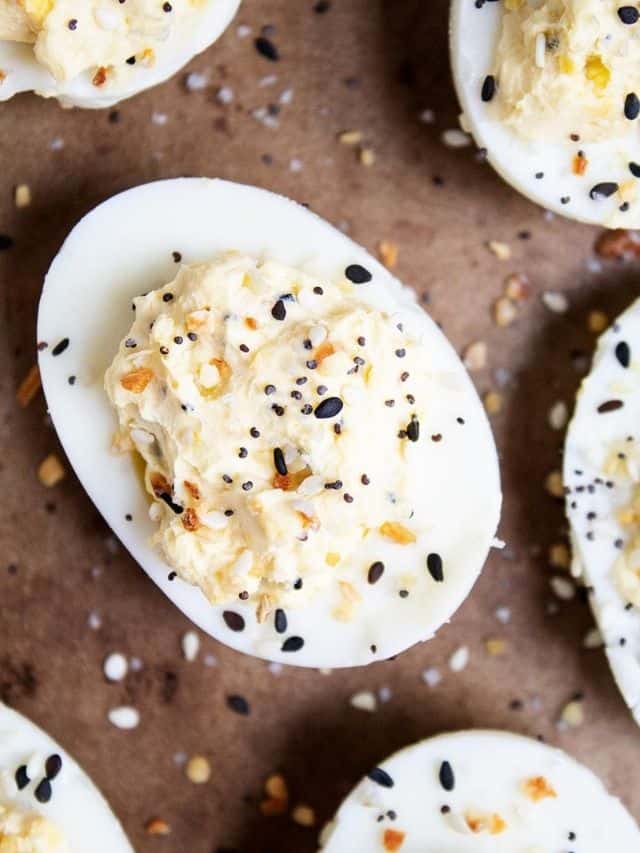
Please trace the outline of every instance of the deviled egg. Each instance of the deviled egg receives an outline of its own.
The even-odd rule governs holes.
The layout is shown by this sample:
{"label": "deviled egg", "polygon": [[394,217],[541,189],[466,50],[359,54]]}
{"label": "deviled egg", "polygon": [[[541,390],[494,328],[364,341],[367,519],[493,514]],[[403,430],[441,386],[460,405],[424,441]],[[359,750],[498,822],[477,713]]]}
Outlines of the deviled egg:
{"label": "deviled egg", "polygon": [[483,565],[496,532],[501,500],[496,450],[486,415],[464,367],[442,333],[416,302],[415,295],[355,243],[303,207],[266,191],[216,180],[180,179],[148,184],[115,197],[89,214],[72,232],[47,274],[39,314],[40,368],[51,415],[70,460],[94,502],[137,560],[179,607],[204,630],[234,648],[263,658],[301,665],[331,667],[358,665],[389,657],[430,636],[449,619],[468,594]]}
{"label": "deviled egg", "polygon": [[609,794],[593,773],[561,751],[528,738],[500,731],[471,730],[432,738],[400,751],[380,766],[373,768],[343,803],[333,821],[325,827],[320,840],[323,853],[350,853],[355,850],[370,853],[420,853],[433,850],[439,853],[542,853],[548,851],[575,851],[581,853],[601,853],[606,849],[630,851],[640,848],[640,830],[620,801]]}
{"label": "deviled egg", "polygon": [[0,853],[129,853],[134,853],[120,824],[107,803],[88,777],[68,754],[45,733],[25,718],[0,702]]}
{"label": "deviled egg", "polygon": [[640,228],[640,200],[638,192],[640,173],[640,75],[636,72],[640,58],[640,14],[637,6],[606,0],[506,0],[502,2],[453,0],[451,16],[451,51],[455,81],[463,111],[462,122],[493,167],[520,192],[546,208],[573,219],[611,227]]}
{"label": "deviled egg", "polygon": [[22,91],[33,91],[44,97],[56,97],[63,105],[90,108],[108,107],[169,78],[195,56],[214,42],[227,27],[239,6],[240,0],[181,0],[169,2],[160,0],[89,0],[0,0],[0,100],[5,100]]}
{"label": "deviled egg", "polygon": [[567,515],[570,523],[574,574],[583,578],[590,591],[590,600],[616,681],[636,720],[640,724],[640,444],[638,430],[640,419],[640,358],[637,349],[640,338],[640,301],[637,301],[600,337],[589,376],[583,382],[566,438],[564,460]]}

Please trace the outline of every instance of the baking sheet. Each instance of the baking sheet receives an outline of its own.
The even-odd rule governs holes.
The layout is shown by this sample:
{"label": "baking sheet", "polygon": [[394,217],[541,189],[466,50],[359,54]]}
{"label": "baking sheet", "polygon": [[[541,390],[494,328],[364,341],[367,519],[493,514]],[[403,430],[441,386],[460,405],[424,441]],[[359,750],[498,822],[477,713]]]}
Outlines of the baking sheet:
{"label": "baking sheet", "polygon": [[[238,17],[223,39],[170,82],[106,112],[67,111],[29,95],[0,106],[0,232],[15,241],[0,257],[3,293],[1,394],[0,633],[0,697],[44,727],[73,753],[107,795],[138,851],[314,852],[318,828],[361,775],[388,753],[423,736],[466,726],[500,727],[546,738],[594,768],[640,820],[640,736],[618,695],[601,651],[583,649],[583,639],[593,623],[583,595],[561,602],[551,593],[548,549],[566,535],[561,502],[546,494],[545,477],[560,466],[562,432],[549,428],[548,411],[560,400],[570,405],[595,339],[587,320],[594,309],[613,317],[638,293],[638,266],[601,261],[593,252],[597,230],[550,218],[508,189],[469,148],[450,148],[442,134],[456,126],[457,109],[448,72],[445,0],[332,0],[326,13],[314,12],[315,0],[245,0]],[[22,409],[14,394],[35,359],[35,316],[43,275],[67,232],[82,214],[117,191],[154,178],[201,174],[254,183],[301,200],[375,252],[381,240],[398,246],[397,275],[418,289],[459,350],[478,340],[488,343],[489,366],[473,375],[481,392],[498,391],[503,409],[492,417],[502,458],[506,506],[500,531],[508,547],[493,555],[472,597],[434,641],[367,669],[326,674],[289,669],[276,672],[202,637],[197,661],[184,660],[180,640],[190,627],[116,542],[70,472],[60,485],[47,490],[36,477],[37,466],[50,452],[60,452],[40,395]],[[316,814],[315,828],[297,826],[290,813],[268,818],[261,813],[264,781],[275,772],[285,776],[291,805],[308,804]],[[527,274],[532,292],[509,327],[498,327],[492,313],[511,273]],[[138,660],[142,667],[120,684],[106,683],[101,664],[113,650]],[[133,704],[142,715],[138,729],[125,733],[107,722],[109,708]],[[206,755],[213,771],[209,783],[195,786],[185,775],[184,758]],[[574,729],[557,724],[563,708],[578,694],[585,722]],[[362,131],[364,147],[376,155],[372,166],[363,165],[359,149],[337,141],[344,130]],[[264,32],[277,45],[282,59],[272,63],[256,52],[253,41]],[[566,293],[570,310],[556,315],[541,300],[548,290]],[[23,182],[31,188],[32,205],[17,210],[12,189]],[[228,695],[245,696],[252,712],[244,717],[227,708]],[[358,710],[350,701],[360,692],[376,696],[377,711]],[[449,657],[466,645],[470,663],[460,672],[451,671]],[[172,829],[167,837],[150,836],[145,825],[158,816]],[[185,83],[186,70],[206,74],[206,88],[189,91]],[[504,640],[503,654],[489,654],[487,639]]]}

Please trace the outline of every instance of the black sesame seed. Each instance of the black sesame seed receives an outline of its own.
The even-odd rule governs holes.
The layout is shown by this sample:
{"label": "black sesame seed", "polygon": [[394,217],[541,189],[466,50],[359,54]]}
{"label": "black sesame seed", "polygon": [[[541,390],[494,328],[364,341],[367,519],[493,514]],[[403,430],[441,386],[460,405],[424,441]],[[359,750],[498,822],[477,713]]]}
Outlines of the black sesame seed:
{"label": "black sesame seed", "polygon": [[253,482],[251,481],[247,481],[243,483],[242,482],[242,487],[243,491],[250,491],[253,487]]}
{"label": "black sesame seed", "polygon": [[164,346],[161,346],[160,349],[160,353],[163,355],[167,355],[169,354],[169,350],[168,347]]}
{"label": "black sesame seed", "polygon": [[179,515],[183,513],[184,509],[181,505],[175,503],[172,499],[171,495],[166,492],[162,492],[159,497],[175,514]]}
{"label": "black sesame seed", "polygon": [[26,765],[21,765],[16,769],[15,776],[15,781],[18,788],[20,790],[24,789],[30,783],[30,779],[27,773],[27,769]]}
{"label": "black sesame seed", "polygon": [[173,338],[175,344],[180,345],[183,343],[183,339],[182,336],[178,336],[180,335],[176,336]]}
{"label": "black sesame seed", "polygon": [[629,169],[633,176],[637,178],[640,178],[640,164],[638,164],[634,162],[630,162],[629,165]]}
{"label": "black sesame seed", "polygon": [[58,356],[65,352],[69,346],[70,342],[69,338],[64,338],[56,344],[52,350],[52,356]]}
{"label": "black sesame seed", "polygon": [[284,415],[285,411],[284,407],[278,404],[273,404],[271,408],[278,417],[282,417]]}
{"label": "black sesame seed", "polygon": [[449,762],[447,761],[443,761],[439,770],[439,781],[444,790],[451,791],[455,788],[455,778],[453,770]]}
{"label": "black sesame seed", "polygon": [[253,426],[250,430],[250,434],[252,438],[256,438],[260,437],[260,433],[258,429],[254,427]]}
{"label": "black sesame seed", "polygon": [[162,298],[165,303],[171,302],[172,301],[174,297],[172,293],[168,292],[164,293]]}
{"label": "black sesame seed", "polygon": [[74,31],[77,29],[78,22],[77,19],[70,19],[68,22],[68,26],[69,30]]}
{"label": "black sesame seed", "polygon": [[193,342],[195,342],[198,338],[197,334],[193,332],[189,332],[187,335],[188,339]]}
{"label": "black sesame seed", "polygon": [[636,119],[640,113],[640,100],[634,92],[627,94],[625,99],[624,110],[625,117],[629,120],[632,121]]}
{"label": "black sesame seed", "polygon": [[481,97],[483,102],[488,103],[493,99],[496,91],[496,81],[494,75],[487,75],[484,80],[481,91]]}
{"label": "black sesame seed", "polygon": [[284,321],[286,317],[286,307],[284,301],[280,298],[274,305],[271,310],[272,317],[276,320],[280,321]]}
{"label": "black sesame seed", "polygon": [[597,200],[610,197],[619,190],[619,185],[614,182],[603,182],[593,186],[589,193],[591,200]]}
{"label": "black sesame seed", "polygon": [[250,352],[249,351],[249,347],[245,344],[240,344],[239,348],[241,352],[246,353]]}
{"label": "black sesame seed", "polygon": [[369,569],[367,578],[369,584],[374,584],[378,582],[382,576],[384,572],[384,564],[380,561],[376,561],[371,565]]}
{"label": "black sesame seed", "polygon": [[41,803],[47,803],[50,801],[52,794],[52,787],[50,782],[46,777],[40,781],[35,790],[34,793],[35,798]]}
{"label": "black sesame seed", "polygon": [[427,567],[430,574],[436,582],[441,582],[444,580],[443,563],[441,556],[436,553],[430,553],[427,557]]}
{"label": "black sesame seed", "polygon": [[269,396],[276,392],[276,388],[273,384],[269,384],[265,386],[264,393],[268,396]]}
{"label": "black sesame seed", "polygon": [[343,410],[343,403],[341,399],[337,397],[329,397],[322,401],[315,409],[314,413],[316,418],[321,419],[329,419],[338,415]]}
{"label": "black sesame seed", "polygon": [[281,448],[275,448],[273,453],[274,459],[274,465],[279,475],[286,476],[288,473],[288,471],[283,452],[282,452]]}
{"label": "black sesame seed", "polygon": [[618,361],[623,368],[628,368],[630,363],[631,357],[631,353],[629,345],[626,342],[622,341],[617,344],[615,351],[615,355]]}
{"label": "black sesame seed", "polygon": [[633,25],[639,20],[640,14],[637,8],[627,5],[618,8],[618,15],[623,24],[628,25]]}
{"label": "black sesame seed", "polygon": [[352,264],[346,268],[345,275],[348,280],[355,284],[362,284],[370,282],[372,279],[372,274],[367,269],[360,265],[356,264]]}
{"label": "black sesame seed", "polygon": [[227,706],[233,711],[241,715],[248,715],[250,712],[250,707],[248,701],[243,697],[239,695],[231,695],[226,698]]}
{"label": "black sesame seed", "polygon": [[62,767],[62,758],[57,754],[53,754],[48,757],[45,763],[45,771],[47,779],[52,780],[58,775]]}
{"label": "black sesame seed", "polygon": [[14,244],[14,240],[8,235],[4,234],[0,234],[0,251],[4,251],[10,249]]}
{"label": "black sesame seed", "polygon": [[234,611],[224,610],[222,615],[225,623],[229,629],[235,632],[242,632],[245,628],[245,621],[242,615]]}
{"label": "black sesame seed", "polygon": [[243,447],[241,447],[238,452],[238,456],[243,459],[247,457],[248,456],[248,452],[247,448]]}
{"label": "black sesame seed", "polygon": [[414,415],[411,420],[406,429],[407,438],[412,442],[418,442],[420,435],[420,426],[419,422]]}
{"label": "black sesame seed", "polygon": [[610,400],[604,402],[597,407],[597,412],[601,414],[604,413],[609,413],[617,410],[623,407],[624,405],[623,401],[619,400]]}
{"label": "black sesame seed", "polygon": [[276,62],[280,59],[279,51],[273,42],[269,39],[263,36],[255,38],[254,44],[259,54],[270,61]]}
{"label": "black sesame seed", "polygon": [[313,293],[317,295],[323,295],[324,293],[323,288],[319,286],[315,286],[313,289]]}
{"label": "black sesame seed", "polygon": [[275,628],[276,632],[282,634],[286,632],[288,622],[285,611],[279,607],[275,612],[274,621]]}
{"label": "black sesame seed", "polygon": [[170,13],[171,12],[173,7],[172,7],[171,3],[168,2],[164,2],[162,7],[164,12],[166,13]]}
{"label": "black sesame seed", "polygon": [[285,640],[281,648],[281,652],[296,652],[302,649],[304,645],[304,639],[298,636],[291,636]]}
{"label": "black sesame seed", "polygon": [[382,787],[389,788],[394,788],[394,781],[390,775],[386,771],[379,767],[374,767],[367,775],[368,778]]}

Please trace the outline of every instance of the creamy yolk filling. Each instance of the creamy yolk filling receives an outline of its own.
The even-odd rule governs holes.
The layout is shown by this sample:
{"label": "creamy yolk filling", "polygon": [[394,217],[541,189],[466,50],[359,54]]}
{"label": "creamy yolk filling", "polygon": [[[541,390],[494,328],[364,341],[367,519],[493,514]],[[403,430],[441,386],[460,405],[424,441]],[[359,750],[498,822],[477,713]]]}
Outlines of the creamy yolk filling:
{"label": "creamy yolk filling", "polygon": [[50,820],[36,813],[21,811],[0,803],[0,853],[71,853],[71,850],[58,827]]}
{"label": "creamy yolk filling", "polygon": [[87,71],[91,73],[93,84],[99,87],[114,81],[127,69],[137,65],[152,66],[156,61],[156,51],[169,39],[176,27],[188,28],[191,16],[193,28],[200,25],[193,12],[216,0],[181,0],[172,3],[161,0],[127,0],[126,4],[92,0],[79,3],[75,0],[0,0],[0,40],[14,41],[33,44],[36,59],[59,81],[68,81]]}
{"label": "creamy yolk filling", "polygon": [[[340,566],[356,557],[365,537],[376,534],[402,547],[414,542],[422,531],[412,515],[411,463],[417,448],[430,380],[430,356],[424,342],[410,336],[395,319],[367,305],[347,278],[326,282],[272,261],[259,262],[249,257],[228,253],[207,264],[182,267],[174,282],[134,300],[135,320],[105,377],[106,390],[119,418],[118,449],[135,450],[144,460],[146,487],[152,499],[151,517],[159,523],[154,541],[176,572],[216,603],[252,598],[263,619],[277,603],[299,604],[333,581]],[[347,602],[357,591],[344,589]]]}
{"label": "creamy yolk filling", "polygon": [[493,99],[502,121],[520,135],[533,140],[594,142],[622,136],[628,133],[640,110],[640,24],[625,23],[617,0],[548,0],[540,2],[529,0],[504,0],[503,22],[495,60],[496,95]]}

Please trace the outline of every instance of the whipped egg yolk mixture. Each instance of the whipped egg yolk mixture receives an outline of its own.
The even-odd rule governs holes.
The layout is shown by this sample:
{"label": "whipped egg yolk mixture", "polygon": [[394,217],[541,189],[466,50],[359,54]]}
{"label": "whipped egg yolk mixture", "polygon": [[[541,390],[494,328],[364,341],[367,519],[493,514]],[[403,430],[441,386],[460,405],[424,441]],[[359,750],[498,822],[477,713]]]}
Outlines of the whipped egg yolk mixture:
{"label": "whipped egg yolk mixture", "polygon": [[193,28],[199,24],[193,12],[216,0],[128,0],[118,3],[105,0],[35,0],[0,0],[0,40],[13,41],[33,44],[36,59],[60,82],[68,81],[89,70],[94,84],[99,87],[116,80],[126,69],[138,64],[151,67],[156,61],[156,52],[177,29],[188,31],[191,17]]}
{"label": "whipped egg yolk mixture", "polygon": [[622,136],[628,133],[640,113],[640,16],[636,7],[608,0],[504,0],[503,22],[495,62],[495,73],[486,79],[482,94],[485,101],[494,100],[502,121],[524,138],[549,142],[576,141],[594,142]]}
{"label": "whipped egg yolk mixture", "polygon": [[25,812],[5,806],[0,803],[0,853],[71,853],[70,849],[57,826],[45,817],[35,813]]}
{"label": "whipped egg yolk mixture", "polygon": [[198,585],[213,604],[252,598],[264,608],[277,603],[299,604],[330,583],[339,564],[357,557],[358,547],[372,530],[400,545],[412,544],[421,532],[411,515],[416,486],[410,487],[410,472],[429,386],[430,353],[423,342],[410,336],[398,321],[364,302],[354,281],[368,281],[369,272],[356,265],[335,281],[320,280],[282,264],[229,253],[207,264],[183,266],[174,282],[134,300],[135,320],[106,375],[106,390],[119,418],[118,448],[137,451],[145,462],[145,485],[153,500],[151,515],[159,524],[154,542],[181,578]]}

